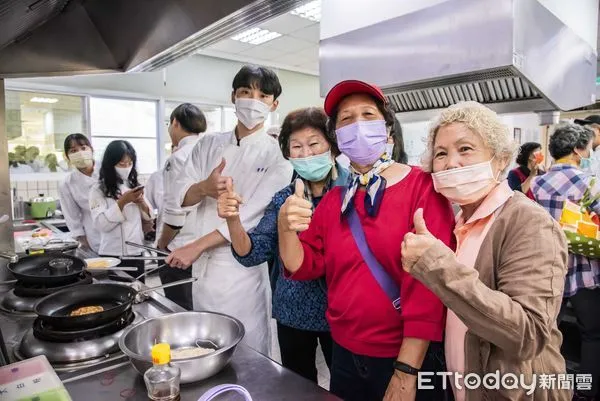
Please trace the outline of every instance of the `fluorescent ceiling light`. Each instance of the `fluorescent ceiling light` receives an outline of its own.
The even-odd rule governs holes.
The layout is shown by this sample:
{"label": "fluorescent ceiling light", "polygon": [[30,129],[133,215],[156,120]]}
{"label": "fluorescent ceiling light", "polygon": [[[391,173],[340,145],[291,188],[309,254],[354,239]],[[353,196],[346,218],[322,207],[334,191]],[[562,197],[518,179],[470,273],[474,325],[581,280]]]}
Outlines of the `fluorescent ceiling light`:
{"label": "fluorescent ceiling light", "polygon": [[252,28],[230,38],[244,43],[246,43],[254,45],[258,45],[282,36],[280,33],[274,32],[259,28]]}
{"label": "fluorescent ceiling light", "polygon": [[47,103],[52,104],[58,102],[58,99],[54,98],[35,97],[34,97],[30,99],[31,102],[40,103]]}
{"label": "fluorescent ceiling light", "polygon": [[291,14],[307,19],[317,22],[321,21],[321,0],[315,0],[307,3],[291,11]]}

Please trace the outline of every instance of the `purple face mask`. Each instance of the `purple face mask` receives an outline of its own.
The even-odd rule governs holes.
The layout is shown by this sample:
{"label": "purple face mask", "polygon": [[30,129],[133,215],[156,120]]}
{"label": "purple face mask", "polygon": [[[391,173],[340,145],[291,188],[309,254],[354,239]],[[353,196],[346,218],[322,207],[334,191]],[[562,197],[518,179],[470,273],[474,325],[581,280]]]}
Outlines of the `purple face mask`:
{"label": "purple face mask", "polygon": [[336,130],[337,143],[340,151],[348,157],[353,162],[360,165],[370,165],[374,163],[385,153],[388,134],[384,120],[375,120],[373,121],[359,121]]}

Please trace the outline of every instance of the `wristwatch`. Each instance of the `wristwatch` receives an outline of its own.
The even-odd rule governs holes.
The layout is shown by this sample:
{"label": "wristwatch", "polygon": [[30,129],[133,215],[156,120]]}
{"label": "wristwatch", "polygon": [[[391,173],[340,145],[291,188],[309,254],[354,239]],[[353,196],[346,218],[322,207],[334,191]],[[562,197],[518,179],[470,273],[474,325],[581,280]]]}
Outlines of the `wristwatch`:
{"label": "wristwatch", "polygon": [[417,369],[405,363],[396,360],[394,363],[394,368],[399,371],[410,375],[417,376],[419,372],[419,369]]}

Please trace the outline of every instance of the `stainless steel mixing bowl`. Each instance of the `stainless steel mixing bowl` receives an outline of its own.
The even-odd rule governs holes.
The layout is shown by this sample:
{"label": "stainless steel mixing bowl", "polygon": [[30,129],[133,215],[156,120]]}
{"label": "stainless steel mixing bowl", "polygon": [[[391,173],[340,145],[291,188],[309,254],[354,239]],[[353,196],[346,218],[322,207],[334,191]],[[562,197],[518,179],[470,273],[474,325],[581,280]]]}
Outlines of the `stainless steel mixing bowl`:
{"label": "stainless steel mixing bowl", "polygon": [[162,342],[170,344],[172,349],[197,346],[210,347],[211,343],[217,346],[217,350],[206,355],[183,359],[172,360],[171,364],[177,366],[181,369],[181,383],[190,383],[205,379],[214,375],[223,369],[229,362],[238,344],[244,336],[245,332],[243,325],[240,321],[227,315],[211,312],[180,312],[149,319],[126,329],[119,341],[119,347],[129,358],[135,369],[142,375],[152,366],[151,349],[153,345]]}

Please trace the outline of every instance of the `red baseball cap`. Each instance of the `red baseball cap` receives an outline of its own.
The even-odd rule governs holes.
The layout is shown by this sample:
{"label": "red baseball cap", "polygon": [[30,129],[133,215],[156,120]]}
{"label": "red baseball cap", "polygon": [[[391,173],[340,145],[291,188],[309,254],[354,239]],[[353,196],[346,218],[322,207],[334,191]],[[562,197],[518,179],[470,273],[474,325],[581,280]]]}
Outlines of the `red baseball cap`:
{"label": "red baseball cap", "polygon": [[379,87],[357,80],[346,80],[338,83],[329,91],[325,98],[324,107],[325,113],[329,116],[331,116],[336,108],[343,98],[349,95],[361,93],[367,94],[386,103],[387,103],[385,96]]}

